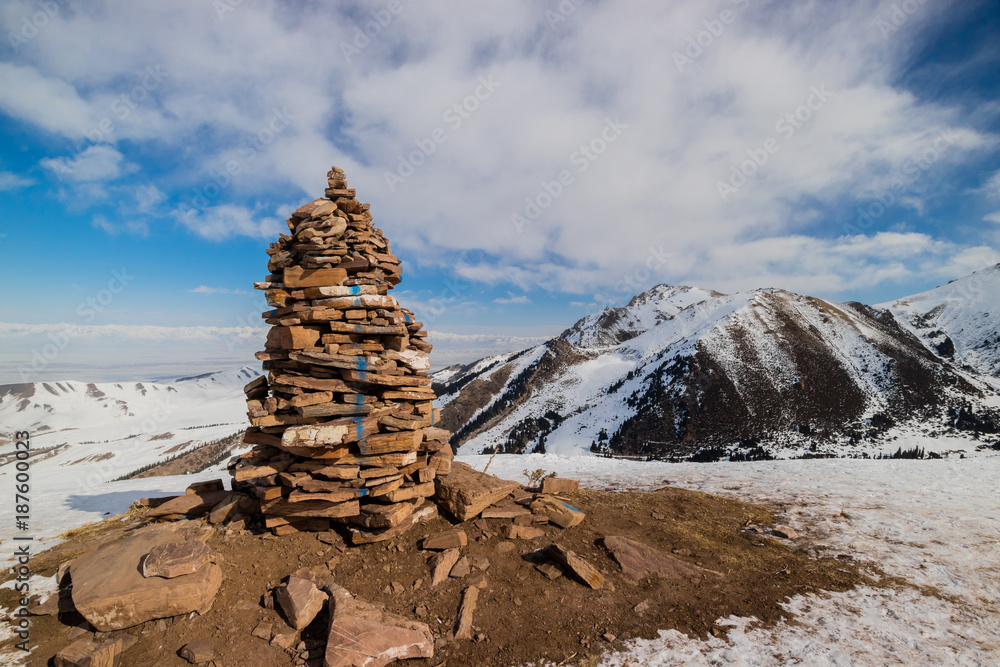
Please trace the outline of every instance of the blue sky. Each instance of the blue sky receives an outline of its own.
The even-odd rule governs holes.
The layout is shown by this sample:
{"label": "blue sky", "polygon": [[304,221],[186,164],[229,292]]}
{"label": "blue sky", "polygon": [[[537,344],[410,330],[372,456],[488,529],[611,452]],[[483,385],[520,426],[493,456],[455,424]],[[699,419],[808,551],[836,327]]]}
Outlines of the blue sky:
{"label": "blue sky", "polygon": [[769,2],[749,0],[656,3],[573,0],[533,2],[316,2],[8,0],[0,12],[0,251],[13,282],[0,309],[1,322],[235,327],[253,325],[264,304],[251,285],[266,274],[266,247],[292,209],[322,194],[328,166],[341,165],[404,262],[403,284],[394,292],[436,331],[529,336],[554,335],[584,315],[662,282],[731,291],[773,286],[833,299],[876,303],[926,289],[1000,261],[1000,44],[1000,8],[992,2]]}

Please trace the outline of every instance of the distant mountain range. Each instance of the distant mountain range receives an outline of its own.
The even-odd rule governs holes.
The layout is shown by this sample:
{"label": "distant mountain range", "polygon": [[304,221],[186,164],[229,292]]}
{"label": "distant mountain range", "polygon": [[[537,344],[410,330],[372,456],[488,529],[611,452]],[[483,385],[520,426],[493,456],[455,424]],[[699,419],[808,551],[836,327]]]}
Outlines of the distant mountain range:
{"label": "distant mountain range", "polygon": [[133,382],[129,383],[88,383],[69,381],[10,384],[0,386],[0,474],[11,470],[14,459],[14,434],[22,430],[30,434],[32,475],[50,488],[91,486],[125,476],[141,468],[157,465],[246,429],[246,410],[242,387],[261,373],[259,369],[246,367],[235,370],[177,379],[166,383]]}
{"label": "distant mountain range", "polygon": [[774,288],[729,295],[693,287],[658,286],[638,296],[622,308],[607,308],[583,319],[556,338],[523,352],[485,358],[468,366],[448,368],[436,374],[445,427],[455,431],[453,443],[466,453],[543,451],[569,455],[591,452],[667,458],[765,457],[775,455],[867,455],[874,451],[921,446],[933,451],[988,452],[1000,428],[1000,264],[922,294],[874,307],[856,303],[835,303]]}

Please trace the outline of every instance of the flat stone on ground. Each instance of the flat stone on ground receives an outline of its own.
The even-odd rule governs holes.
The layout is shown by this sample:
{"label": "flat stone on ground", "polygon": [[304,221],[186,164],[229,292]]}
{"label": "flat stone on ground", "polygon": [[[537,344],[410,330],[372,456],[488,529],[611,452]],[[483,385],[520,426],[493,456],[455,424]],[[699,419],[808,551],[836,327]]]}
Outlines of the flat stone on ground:
{"label": "flat stone on ground", "polygon": [[515,482],[504,480],[477,471],[467,464],[459,462],[453,462],[449,476],[435,478],[436,490],[434,500],[442,507],[462,522],[476,517],[485,509],[506,496],[519,485]]}
{"label": "flat stone on ground", "polygon": [[74,642],[57,653],[52,663],[57,667],[118,667],[120,654],[124,649],[124,643],[122,638],[118,638],[99,642],[84,638]]}
{"label": "flat stone on ground", "polygon": [[575,480],[562,478],[548,477],[543,480],[542,485],[542,492],[548,494],[570,494],[579,491],[579,481]]}
{"label": "flat stone on ground", "polygon": [[205,532],[192,522],[148,526],[137,531],[130,537],[93,548],[72,562],[70,569],[73,605],[97,630],[105,632],[127,628],[151,620],[176,616],[192,612],[207,613],[224,578],[218,565],[210,562],[194,573],[167,579],[159,577],[143,577],[139,568],[141,559],[157,546],[199,537]]}
{"label": "flat stone on ground", "polygon": [[593,589],[601,589],[604,584],[604,577],[591,565],[572,551],[553,544],[545,549],[545,554],[562,565],[574,574],[589,587]]}
{"label": "flat stone on ground", "polygon": [[198,639],[187,644],[180,650],[180,656],[192,664],[199,664],[207,662],[214,658],[214,645],[212,639]]}
{"label": "flat stone on ground", "polygon": [[635,579],[641,579],[651,576],[662,578],[679,580],[683,579],[700,578],[701,574],[695,567],[681,560],[668,555],[644,544],[627,538],[616,536],[607,536],[603,541],[605,546],[610,552],[612,557],[619,565],[626,576]]}
{"label": "flat stone on ground", "polygon": [[327,589],[330,595],[330,625],[323,667],[381,667],[400,660],[434,657],[434,640],[429,628],[426,624],[410,620],[382,610],[373,605],[354,598],[349,592],[333,583]]}
{"label": "flat stone on ground", "polygon": [[206,543],[198,539],[193,539],[182,542],[171,542],[153,547],[142,562],[142,573],[144,577],[155,577],[172,578],[196,572],[209,561],[210,557],[214,552]]}

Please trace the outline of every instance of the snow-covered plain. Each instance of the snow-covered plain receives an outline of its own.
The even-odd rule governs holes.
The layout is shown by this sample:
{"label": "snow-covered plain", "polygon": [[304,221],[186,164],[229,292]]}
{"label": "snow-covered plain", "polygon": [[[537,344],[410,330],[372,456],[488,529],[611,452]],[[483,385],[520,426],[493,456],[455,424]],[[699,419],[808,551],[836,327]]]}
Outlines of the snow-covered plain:
{"label": "snow-covered plain", "polygon": [[[608,490],[641,490],[673,485],[780,507],[782,516],[816,552],[851,555],[855,560],[877,562],[887,575],[906,578],[913,587],[863,588],[844,593],[796,596],[786,603],[797,622],[768,629],[755,628],[751,618],[730,618],[723,622],[731,628],[727,637],[703,641],[665,630],[658,639],[628,641],[622,650],[603,655],[601,664],[616,667],[647,665],[935,665],[988,666],[1000,664],[1000,505],[996,480],[1000,477],[1000,458],[871,461],[863,460],[806,460],[743,463],[679,464],[547,455],[495,456],[488,472],[523,482],[523,471],[541,468],[581,480],[587,487]],[[192,481],[227,476],[221,467],[192,476],[166,477],[105,483],[80,492],[51,488],[35,494],[33,514],[52,536],[83,523],[123,512],[136,497],[179,493]],[[487,456],[464,456],[460,459],[482,471],[491,457]],[[0,504],[0,526],[12,525],[8,508]]]}

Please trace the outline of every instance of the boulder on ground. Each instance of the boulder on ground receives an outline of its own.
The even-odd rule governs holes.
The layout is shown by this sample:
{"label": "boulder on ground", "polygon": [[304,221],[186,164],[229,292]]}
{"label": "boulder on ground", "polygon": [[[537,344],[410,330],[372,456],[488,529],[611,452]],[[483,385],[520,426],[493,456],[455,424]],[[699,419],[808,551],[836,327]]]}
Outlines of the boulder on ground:
{"label": "boulder on ground", "polygon": [[434,657],[434,640],[428,625],[392,614],[366,602],[353,598],[349,592],[336,584],[329,584],[327,590],[330,595],[330,623],[324,663],[324,667],[381,667],[399,660]]}
{"label": "boulder on ground", "polygon": [[436,490],[434,500],[442,507],[463,522],[476,517],[485,509],[506,496],[519,485],[515,482],[504,480],[475,470],[465,463],[453,462],[449,476],[435,478]]}
{"label": "boulder on ground", "polygon": [[301,630],[307,627],[321,611],[328,596],[318,588],[315,582],[298,576],[291,575],[287,584],[278,588],[275,592],[275,599],[284,612],[289,624],[297,630]]}
{"label": "boulder on ground", "polygon": [[149,620],[171,617],[195,611],[205,614],[210,608],[223,579],[222,570],[214,563],[206,564],[196,572],[168,579],[160,577],[144,577],[140,570],[140,561],[153,549],[164,544],[191,539],[205,539],[204,530],[191,522],[172,523],[144,527],[130,537],[93,548],[72,562],[69,571],[72,582],[72,601],[77,610],[99,631],[106,632],[131,627]]}

